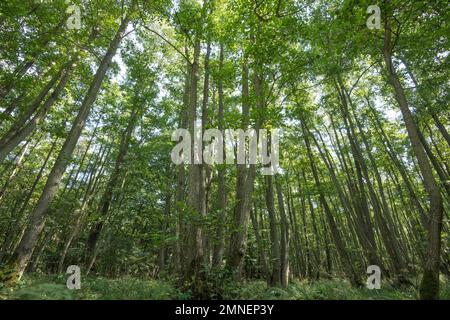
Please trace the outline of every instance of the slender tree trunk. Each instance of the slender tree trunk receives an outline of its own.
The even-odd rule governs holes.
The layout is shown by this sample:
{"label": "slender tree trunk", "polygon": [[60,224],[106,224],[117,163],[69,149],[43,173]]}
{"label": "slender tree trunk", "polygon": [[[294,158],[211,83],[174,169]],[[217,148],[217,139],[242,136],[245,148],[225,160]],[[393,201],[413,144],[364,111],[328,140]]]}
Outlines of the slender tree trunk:
{"label": "slender tree trunk", "polygon": [[[196,163],[196,157],[202,161],[202,147],[198,145],[198,149],[193,148],[189,167],[188,180],[187,210],[189,210],[191,218],[188,233],[188,247],[186,248],[188,252],[186,266],[184,275],[185,279],[196,279],[192,287],[196,290],[202,291],[200,282],[202,277],[200,273],[204,257],[203,237],[201,225],[202,213],[202,182],[201,165]],[[191,145],[193,147],[196,139],[195,132],[197,134],[196,123],[198,96],[197,92],[199,77],[198,73],[200,53],[200,40],[197,38],[194,50],[194,61],[191,66],[190,95],[187,122],[191,138]]]}
{"label": "slender tree trunk", "polygon": [[[177,213],[177,220],[175,234],[177,240],[175,250],[175,262],[178,273],[182,274],[184,271],[183,267],[186,259],[185,254],[185,247],[184,235],[185,237],[184,213],[186,209],[184,205],[185,198],[186,172],[184,163],[177,166],[177,174],[176,179],[177,183],[176,190],[175,209]],[[187,114],[189,109],[190,99],[190,89],[191,67],[191,63],[186,60],[186,69],[183,99],[183,108],[179,120],[181,128],[187,128]],[[189,50],[185,47],[185,54]]]}
{"label": "slender tree trunk", "polygon": [[358,228],[361,232],[359,232],[361,242],[365,251],[369,265],[377,265],[382,268],[381,260],[377,253],[377,249],[375,240],[374,229],[370,215],[363,175],[365,163],[360,151],[352,121],[349,115],[349,101],[341,80],[339,79],[336,87],[338,91],[341,102],[341,106],[345,127],[350,144],[356,172],[357,180],[357,184],[355,184],[355,192],[354,197],[357,216]]}
{"label": "slender tree trunk", "polygon": [[[201,114],[201,136],[203,137],[205,131],[208,125],[208,110],[210,83],[210,70],[209,63],[211,52],[211,43],[208,41],[204,62],[204,72],[203,95]],[[202,149],[201,162],[199,169],[200,186],[199,191],[200,198],[196,201],[200,201],[200,216],[203,218],[207,216],[208,212],[208,197],[207,192],[211,169],[203,160],[203,154],[204,148],[202,143]],[[209,267],[210,255],[208,248],[208,234],[206,230],[201,230],[203,253],[203,261],[204,265],[203,268]]]}
{"label": "slender tree trunk", "polygon": [[56,194],[63,174],[69,162],[74,149],[80,136],[85,124],[92,106],[96,98],[106,73],[125,32],[129,19],[123,19],[117,32],[99,66],[93,81],[83,101],[78,114],[74,122],[71,130],[48,177],[47,181],[41,196],[36,206],[30,216],[29,224],[19,245],[16,249],[5,276],[1,281],[10,283],[14,283],[20,279],[30,259],[46,220],[49,206]]}
{"label": "slender tree trunk", "polygon": [[[217,221],[216,240],[214,247],[212,264],[213,268],[221,266],[225,244],[224,239],[227,199],[227,192],[225,184],[225,168],[218,168],[218,185],[219,207],[219,212]],[[219,68],[218,93],[218,128],[224,136],[224,101],[223,74],[224,52],[224,47],[222,43],[220,47]]]}
{"label": "slender tree trunk", "polygon": [[306,130],[306,126],[302,121],[302,129],[312,172],[314,180],[316,185],[319,190],[319,198],[324,210],[326,219],[327,219],[336,248],[337,249],[341,264],[344,270],[352,285],[358,287],[362,284],[359,274],[354,268],[353,264],[346,248],[340,232],[337,226],[335,218],[332,214],[329,206],[321,187],[320,179],[317,170],[310,145],[308,135]]}
{"label": "slender tree trunk", "polygon": [[0,258],[0,262],[2,262],[2,256],[6,255],[9,248],[13,247],[14,242],[14,235],[19,232],[22,221],[26,218],[24,215],[25,210],[35,190],[37,185],[41,178],[44,172],[46,166],[57,144],[57,138],[51,145],[50,151],[48,152],[43,164],[42,164],[38,173],[32,184],[30,189],[27,193],[18,211],[14,213],[15,217],[14,222],[10,227],[6,236],[4,242],[0,251],[1,253]]}
{"label": "slender tree trunk", "polygon": [[[230,269],[235,270],[235,279],[240,279],[242,275],[243,259],[246,249],[246,242],[250,211],[256,171],[255,165],[250,164],[248,168],[241,164],[237,164],[236,202],[234,209],[234,215],[232,225],[232,232],[230,238],[228,257],[227,261],[227,265]],[[244,57],[242,84],[242,128],[246,129],[248,124],[249,114],[249,75],[247,62]],[[264,96],[262,80],[262,70],[254,69],[254,78],[253,78],[255,94],[257,98],[256,105],[261,112],[264,110]],[[257,119],[255,131],[258,132],[263,119]]]}
{"label": "slender tree trunk", "polygon": [[61,27],[63,26],[67,19],[67,15],[65,13],[60,21],[39,40],[40,44],[39,48],[41,49],[28,54],[26,60],[22,62],[19,66],[17,66],[12,75],[12,80],[8,83],[2,87],[0,87],[0,96],[2,99],[6,97],[15,86],[17,83],[30,68],[34,65],[36,60],[39,56],[43,52],[41,48],[45,48],[49,43],[52,36],[60,31]]}
{"label": "slender tree trunk", "polygon": [[265,176],[266,192],[266,203],[268,214],[270,229],[271,257],[271,270],[268,281],[269,286],[282,286],[282,270],[281,255],[280,240],[279,229],[275,210],[273,181],[273,176]]}
{"label": "slender tree trunk", "polygon": [[401,250],[401,246],[394,231],[395,225],[391,217],[392,215],[386,200],[381,177],[375,159],[373,158],[367,138],[357,117],[354,115],[359,132],[367,151],[367,154],[374,170],[375,179],[376,179],[381,200],[378,199],[376,195],[369,176],[367,167],[364,168],[367,183],[369,188],[370,196],[372,200],[374,210],[378,223],[384,244],[393,263],[395,276],[398,276],[399,283],[404,283],[407,281],[405,276],[408,271],[405,259],[403,258],[403,254]]}
{"label": "slender tree trunk", "polygon": [[22,149],[19,154],[17,161],[15,163],[14,168],[6,181],[0,191],[0,201],[2,200],[8,187],[15,177],[19,171],[22,165],[22,162],[26,153],[27,153],[30,145],[29,144],[29,139],[24,145]]}
{"label": "slender tree trunk", "polygon": [[280,250],[281,284],[282,288],[287,288],[289,281],[289,228],[285,210],[284,202],[284,198],[279,180],[275,176],[275,182],[278,202],[278,206],[280,214]]}
{"label": "slender tree trunk", "polygon": [[32,116],[36,111],[39,107],[42,102],[61,77],[64,71],[68,66],[67,64],[63,64],[59,69],[39,92],[32,102],[26,107],[24,111],[13,124],[9,130],[4,134],[0,140],[0,145],[3,149],[5,144],[19,131]]}
{"label": "slender tree trunk", "polygon": [[89,234],[86,247],[87,267],[86,272],[89,272],[93,265],[96,256],[97,244],[108,215],[115,191],[115,189],[119,181],[120,174],[121,174],[124,161],[127,154],[131,139],[139,114],[137,106],[134,106],[128,122],[128,124],[122,135],[118,154],[115,162],[115,166],[101,199],[99,209],[100,216],[99,221],[95,222],[95,223]]}
{"label": "slender tree trunk", "polygon": [[430,207],[428,233],[427,256],[427,260],[424,266],[423,275],[419,290],[421,299],[437,299],[439,294],[439,269],[441,249],[441,235],[443,212],[443,208],[442,199],[439,188],[436,182],[429,162],[420,139],[419,132],[409,108],[403,88],[399,80],[392,61],[391,27],[387,18],[385,22],[384,47],[384,58],[388,74],[389,80],[395,92],[395,97],[399,105],[406,127],[413,151],[417,160],[424,181],[424,185],[429,197]]}
{"label": "slender tree trunk", "polygon": [[[74,214],[74,218],[71,222],[68,227],[69,234],[65,241],[59,261],[58,266],[58,273],[62,273],[64,268],[64,263],[71,244],[79,232],[83,217],[95,194],[96,182],[99,176],[103,171],[108,153],[106,146],[103,150],[99,150],[99,154],[98,154],[90,171],[90,174],[86,188],[80,208],[76,209]],[[96,178],[97,167],[100,166],[98,170],[99,174]]]}
{"label": "slender tree trunk", "polygon": [[35,101],[31,107],[22,118],[18,120],[0,141],[0,163],[4,161],[5,157],[18,145],[32,133],[43,119],[53,104],[57,101],[67,82],[71,73],[72,73],[74,65],[78,59],[78,56],[69,61],[58,75],[60,77],[60,81],[38,112],[26,124],[26,122],[32,114],[38,107],[43,100],[44,96],[40,101]]}
{"label": "slender tree trunk", "polygon": [[161,271],[165,271],[166,264],[167,246],[165,243],[165,239],[164,238],[169,228],[170,216],[171,198],[172,198],[171,194],[169,194],[165,196],[164,213],[162,224],[162,240],[160,244],[160,248],[158,254],[158,273],[161,273]]}
{"label": "slender tree trunk", "polygon": [[265,277],[267,278],[269,273],[269,269],[263,245],[263,240],[261,235],[260,226],[259,226],[257,217],[256,212],[256,208],[254,208],[250,213],[251,220],[253,228],[255,235],[257,245],[259,256],[259,260],[262,266],[262,271]]}

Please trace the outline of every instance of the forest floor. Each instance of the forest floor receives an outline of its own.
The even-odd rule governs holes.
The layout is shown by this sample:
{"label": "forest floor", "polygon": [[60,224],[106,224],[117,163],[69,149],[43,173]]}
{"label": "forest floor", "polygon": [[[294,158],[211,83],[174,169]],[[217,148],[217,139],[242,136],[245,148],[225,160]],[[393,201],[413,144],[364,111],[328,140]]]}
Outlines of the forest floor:
{"label": "forest floor", "polygon": [[[170,281],[158,280],[145,280],[127,277],[118,279],[111,279],[99,277],[83,277],[81,290],[70,290],[66,288],[66,276],[50,276],[34,275],[24,277],[15,289],[7,288],[0,288],[0,300],[8,299],[27,300],[118,300],[126,299],[137,300],[165,300],[178,299],[182,300],[191,298],[189,292],[183,292],[177,289]],[[369,290],[365,288],[356,289],[351,287],[346,281],[336,279],[332,280],[322,280],[313,282],[299,281],[292,282],[287,289],[273,288],[268,288],[264,281],[249,281],[239,284],[229,284],[223,288],[221,299],[268,300],[289,300],[293,299],[298,300],[402,300],[417,299],[417,291],[413,286],[397,289],[387,285],[378,290]],[[441,284],[441,299],[450,300],[450,282],[446,281]]]}

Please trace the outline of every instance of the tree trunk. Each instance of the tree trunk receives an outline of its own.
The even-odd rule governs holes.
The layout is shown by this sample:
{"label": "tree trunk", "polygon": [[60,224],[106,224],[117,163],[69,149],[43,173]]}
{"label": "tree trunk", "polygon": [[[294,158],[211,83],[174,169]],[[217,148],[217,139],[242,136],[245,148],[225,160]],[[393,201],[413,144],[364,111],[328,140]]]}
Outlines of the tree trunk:
{"label": "tree trunk", "polygon": [[[256,169],[255,165],[250,164],[248,169],[243,164],[237,164],[236,204],[234,210],[234,215],[232,225],[232,232],[230,238],[228,257],[227,261],[227,265],[230,269],[235,270],[235,279],[239,280],[242,275],[243,259],[246,249],[246,242],[249,219]],[[242,83],[242,128],[246,129],[248,124],[249,114],[249,75],[247,62],[244,56]],[[254,70],[254,88],[257,99],[256,106],[262,112],[264,108],[264,101],[262,81],[262,74],[260,70]],[[261,125],[261,118],[256,121],[256,131],[257,133]]]}
{"label": "tree trunk", "polygon": [[419,290],[421,299],[437,299],[439,295],[439,269],[441,249],[441,235],[443,212],[443,208],[442,199],[439,188],[433,175],[432,169],[425,152],[419,136],[419,130],[414,122],[413,117],[409,109],[405,94],[394,67],[392,60],[391,28],[388,20],[385,21],[384,45],[383,53],[389,80],[395,92],[395,97],[399,105],[406,127],[413,151],[417,160],[423,179],[426,192],[428,193],[430,205],[427,250],[427,260],[424,266],[422,279]]}
{"label": "tree trunk", "polygon": [[[213,252],[212,267],[216,268],[221,266],[225,244],[224,239],[227,199],[227,192],[225,184],[225,168],[218,168],[218,185],[219,207],[219,212],[217,221],[216,240]],[[224,136],[224,109],[223,74],[224,52],[224,47],[222,43],[220,47],[219,68],[218,93],[218,128]]]}
{"label": "tree trunk", "polygon": [[305,123],[302,120],[302,129],[305,143],[313,176],[316,186],[319,190],[319,198],[324,210],[326,219],[331,230],[331,234],[337,249],[341,264],[346,274],[350,281],[353,286],[358,287],[362,285],[362,283],[358,272],[355,270],[347,250],[344,242],[338,228],[334,217],[331,212],[331,211],[321,187],[320,180],[315,163],[310,145]]}
{"label": "tree trunk", "polygon": [[63,67],[61,72],[58,73],[58,79],[60,76],[60,81],[44,104],[29,122],[25,123],[32,115],[44,98],[35,101],[24,116],[16,122],[0,141],[0,163],[4,161],[5,157],[18,145],[32,133],[43,119],[53,104],[57,101],[67,82],[71,73],[72,73],[74,65],[78,59],[78,55]]}
{"label": "tree trunk", "polygon": [[86,272],[89,272],[93,265],[96,254],[97,244],[103,228],[104,224],[106,221],[116,188],[128,150],[130,142],[139,114],[137,106],[134,106],[128,122],[128,124],[121,137],[119,151],[115,162],[115,166],[101,199],[99,209],[100,216],[99,220],[95,222],[94,227],[92,228],[88,237],[86,248],[87,266]]}
{"label": "tree trunk", "polygon": [[282,286],[282,277],[281,279],[282,271],[281,255],[280,240],[279,231],[275,209],[274,197],[273,195],[274,191],[273,184],[273,176],[265,176],[266,192],[266,202],[268,213],[270,229],[271,256],[271,270],[268,281],[269,286]]}
{"label": "tree trunk", "polygon": [[[100,148],[99,153],[95,159],[91,169],[90,174],[86,188],[80,208],[76,209],[74,213],[74,217],[68,227],[68,236],[65,241],[59,261],[58,266],[58,273],[62,273],[64,269],[64,264],[66,256],[73,241],[77,235],[80,229],[84,215],[95,195],[96,181],[98,181],[98,177],[102,174],[105,164],[105,159],[106,161],[108,154],[106,146],[105,148]],[[101,166],[98,170],[99,173],[96,178],[97,166]]]}
{"label": "tree trunk", "polygon": [[56,194],[63,174],[70,161],[71,156],[87,120],[90,111],[99,91],[101,85],[112,59],[115,54],[125,32],[129,19],[125,18],[122,22],[98,68],[93,81],[83,101],[78,114],[67,138],[49,175],[41,196],[36,206],[30,216],[29,224],[21,241],[14,254],[4,278],[0,280],[3,282],[14,283],[20,279],[30,259],[46,220],[49,206]]}
{"label": "tree trunk", "polygon": [[281,187],[279,180],[275,176],[275,182],[278,202],[278,206],[280,214],[280,237],[281,235],[280,244],[280,249],[281,275],[280,273],[281,281],[281,285],[283,288],[287,288],[289,280],[289,228],[285,210],[283,193]]}

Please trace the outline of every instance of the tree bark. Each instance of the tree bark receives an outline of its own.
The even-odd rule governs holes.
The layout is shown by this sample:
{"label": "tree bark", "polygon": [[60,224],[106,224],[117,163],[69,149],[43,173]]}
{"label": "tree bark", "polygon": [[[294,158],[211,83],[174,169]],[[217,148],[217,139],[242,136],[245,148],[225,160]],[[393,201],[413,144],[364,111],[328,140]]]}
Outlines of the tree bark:
{"label": "tree bark", "polygon": [[392,60],[391,27],[387,18],[385,22],[384,45],[383,53],[389,80],[395,92],[395,97],[399,105],[406,127],[413,151],[418,163],[420,171],[422,175],[426,192],[428,193],[430,206],[429,218],[427,252],[427,260],[423,269],[423,275],[419,290],[421,299],[437,299],[439,295],[439,271],[441,248],[441,235],[443,212],[443,207],[441,193],[433,175],[432,169],[425,152],[419,136],[419,131],[413,119],[405,94],[394,67]]}
{"label": "tree bark", "polygon": [[40,97],[34,102],[23,116],[12,127],[4,136],[0,141],[0,163],[4,161],[5,157],[18,145],[32,133],[43,119],[53,104],[57,101],[67,82],[71,73],[72,73],[74,65],[78,59],[78,55],[69,61],[62,69],[62,71],[58,73],[59,82],[49,97],[44,103],[37,113],[27,122],[26,122],[32,115],[38,107],[44,98],[44,96]]}
{"label": "tree bark", "polygon": [[289,228],[285,210],[284,202],[284,198],[279,180],[275,176],[275,182],[278,202],[278,206],[280,214],[280,259],[281,275],[280,273],[281,281],[281,285],[283,288],[287,288],[289,281]]}
{"label": "tree bark", "polygon": [[96,256],[97,244],[101,234],[104,225],[106,221],[116,188],[129,147],[132,134],[139,116],[138,107],[134,106],[128,122],[127,127],[122,134],[119,149],[115,163],[114,169],[110,177],[100,202],[99,210],[100,216],[98,221],[96,221],[89,234],[86,247],[86,267],[87,265],[86,271],[88,274],[92,267]]}
{"label": "tree bark", "polygon": [[24,235],[19,245],[15,251],[14,255],[8,267],[8,271],[4,279],[0,279],[3,282],[14,283],[20,279],[30,259],[46,220],[49,206],[56,194],[62,177],[69,162],[74,149],[84,127],[92,106],[96,98],[103,80],[111,62],[124,35],[129,19],[125,17],[122,21],[109,47],[98,68],[93,81],[81,105],[80,109],[67,138],[49,175],[41,196],[36,206],[30,216],[29,223]]}
{"label": "tree bark", "polygon": [[[225,168],[218,168],[218,185],[219,207],[219,212],[217,222],[216,236],[212,262],[212,267],[216,268],[221,266],[225,246],[224,239],[225,225],[227,201],[227,192],[225,184]],[[223,76],[224,50],[223,43],[220,46],[219,68],[218,91],[218,128],[224,136],[224,99]]]}
{"label": "tree bark", "polygon": [[273,176],[265,176],[266,194],[266,204],[268,212],[270,231],[271,257],[271,263],[270,261],[271,270],[268,281],[268,286],[281,286],[282,282],[281,273],[282,275],[281,262],[281,255],[280,240],[279,229],[275,210],[273,181]]}

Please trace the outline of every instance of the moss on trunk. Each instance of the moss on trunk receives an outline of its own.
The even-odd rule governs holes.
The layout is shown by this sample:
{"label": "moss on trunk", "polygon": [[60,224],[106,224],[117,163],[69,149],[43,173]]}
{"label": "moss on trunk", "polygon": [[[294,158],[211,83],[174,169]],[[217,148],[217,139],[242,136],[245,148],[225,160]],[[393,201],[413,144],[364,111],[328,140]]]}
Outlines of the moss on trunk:
{"label": "moss on trunk", "polygon": [[423,300],[435,300],[439,298],[439,276],[430,270],[425,270],[422,278],[419,290],[420,299]]}

